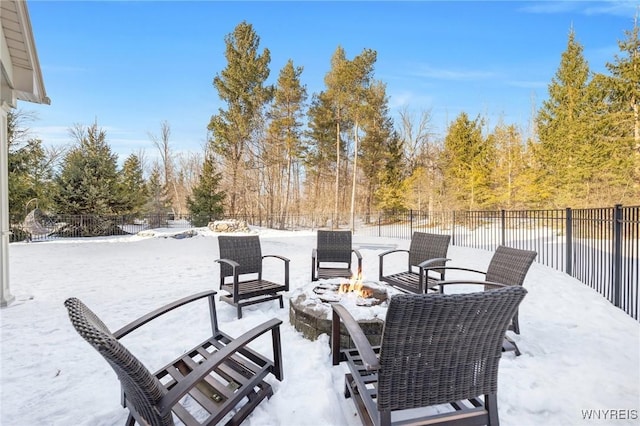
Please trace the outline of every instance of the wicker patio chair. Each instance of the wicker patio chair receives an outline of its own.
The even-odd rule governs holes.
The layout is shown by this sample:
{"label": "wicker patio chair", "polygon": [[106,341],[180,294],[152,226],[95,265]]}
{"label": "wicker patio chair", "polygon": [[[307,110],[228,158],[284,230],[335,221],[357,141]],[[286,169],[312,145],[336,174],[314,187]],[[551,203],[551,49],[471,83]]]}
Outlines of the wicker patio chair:
{"label": "wicker patio chair", "polygon": [[[406,292],[419,293],[424,293],[431,287],[431,283],[445,279],[445,271],[441,268],[450,259],[446,258],[451,236],[418,232],[413,232],[409,250],[397,249],[387,251],[379,255],[379,280]],[[408,254],[408,268],[400,272],[384,275],[383,266],[386,257],[391,254],[399,252]]]}
{"label": "wicker patio chair", "polygon": [[319,279],[342,278],[350,278],[354,275],[351,269],[352,259],[352,255],[355,254],[358,262],[357,275],[361,274],[362,270],[362,256],[358,250],[352,248],[352,231],[339,231],[317,230],[317,245],[312,251],[311,280],[315,281]]}
{"label": "wicker patio chair", "polygon": [[[226,291],[228,294],[221,294],[219,299],[236,307],[238,319],[242,317],[242,307],[271,300],[279,300],[280,309],[284,307],[282,292],[289,290],[289,259],[285,257],[276,255],[262,255],[260,241],[258,236],[218,236],[220,259],[215,260],[220,264],[220,289]],[[263,262],[265,258],[276,258],[283,262],[284,271],[283,284],[263,279]]]}
{"label": "wicker patio chair", "polygon": [[[393,296],[389,304],[380,346],[372,347],[357,322],[343,305],[334,304],[332,322],[332,356],[333,366],[345,359],[350,370],[345,377],[345,398],[352,397],[363,425],[428,424],[498,425],[497,390],[498,368],[501,355],[501,343],[508,323],[527,291],[522,287],[497,285],[502,288],[466,294],[405,294]],[[340,350],[340,324],[345,326],[356,348]]]}
{"label": "wicker patio chair", "polygon": [[[149,313],[112,333],[96,314],[77,298],[68,298],[65,303],[71,322],[78,333],[105,358],[117,375],[122,389],[122,405],[130,411],[126,425],[173,425],[178,418],[184,425],[214,425],[222,423],[229,425],[239,425],[263,399],[272,396],[273,390],[265,378],[269,373],[281,381],[283,377],[280,332],[279,327],[282,321],[274,318],[254,328],[235,339],[218,329],[214,297],[216,291],[209,291],[183,298]],[[177,308],[201,299],[208,299],[210,311],[212,336],[153,374],[121,343],[120,339],[154,319]],[[271,331],[273,354],[272,359],[258,353],[247,346],[252,340]]]}
{"label": "wicker patio chair", "polygon": [[[472,272],[484,275],[484,280],[508,285],[522,286],[526,276],[531,266],[537,255],[537,252],[533,251],[519,249],[503,246],[498,246],[494,253],[488,266],[486,272],[462,267],[448,266],[444,267],[445,270],[455,270]],[[521,354],[515,342],[509,337],[505,335],[504,351],[515,351],[516,356]],[[517,309],[507,330],[520,334],[518,311]],[[441,293],[444,291],[444,286],[439,285],[437,282],[430,283],[435,287],[439,287]]]}

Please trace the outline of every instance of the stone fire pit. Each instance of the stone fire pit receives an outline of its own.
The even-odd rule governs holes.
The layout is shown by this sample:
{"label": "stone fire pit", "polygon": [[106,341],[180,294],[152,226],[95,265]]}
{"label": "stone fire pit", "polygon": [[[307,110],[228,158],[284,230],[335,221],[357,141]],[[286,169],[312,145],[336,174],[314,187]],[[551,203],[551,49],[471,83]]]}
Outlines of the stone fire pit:
{"label": "stone fire pit", "polygon": [[[368,339],[374,345],[379,345],[390,296],[401,293],[393,288],[377,282],[363,282],[365,296],[360,296],[353,292],[340,293],[338,287],[347,285],[342,279],[330,279],[317,281],[295,291],[290,300],[289,318],[291,323],[297,331],[302,332],[304,337],[311,340],[315,340],[323,333],[331,337],[332,303],[340,303],[344,305],[359,323]],[[341,325],[341,347],[351,347],[353,344],[345,328]]]}

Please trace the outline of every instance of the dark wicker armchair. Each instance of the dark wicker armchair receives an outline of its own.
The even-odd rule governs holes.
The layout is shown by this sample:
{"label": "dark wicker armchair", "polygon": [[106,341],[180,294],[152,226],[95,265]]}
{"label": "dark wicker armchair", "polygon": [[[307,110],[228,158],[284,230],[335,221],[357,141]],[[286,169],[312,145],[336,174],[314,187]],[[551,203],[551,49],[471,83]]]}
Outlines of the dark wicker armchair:
{"label": "dark wicker armchair", "polygon": [[[112,333],[96,314],[76,298],[69,298],[65,303],[71,322],[78,333],[105,358],[117,375],[122,387],[122,405],[130,411],[126,424],[131,426],[135,424],[165,426],[174,425],[174,420],[179,419],[184,425],[216,425],[223,421],[228,425],[240,424],[264,398],[269,398],[273,393],[271,386],[264,380],[269,373],[279,380],[283,379],[280,333],[281,320],[273,319],[262,324],[234,339],[218,329],[214,297],[216,291],[208,291],[184,298],[156,310]],[[208,299],[210,311],[212,336],[153,374],[118,340],[154,319],[177,308],[201,299]],[[267,332],[271,332],[273,351],[273,360],[261,355],[247,346],[250,342]],[[196,417],[205,419],[199,422]]]}
{"label": "dark wicker armchair", "polygon": [[[484,280],[509,285],[522,286],[526,276],[531,266],[537,255],[537,252],[533,251],[519,249],[503,246],[499,246],[495,251],[493,256],[487,268],[486,272],[462,267],[448,266],[444,267],[445,270],[454,270],[471,272],[484,275]],[[514,341],[506,335],[504,351],[515,351],[515,355],[520,355],[520,351]],[[507,329],[520,335],[518,315],[517,309]],[[437,282],[430,283],[435,287],[439,287],[441,293],[444,291],[444,286],[440,286]]]}
{"label": "dark wicker armchair", "polygon": [[352,235],[351,231],[339,231],[317,230],[317,245],[312,251],[311,280],[315,281],[319,279],[342,278],[350,278],[354,275],[351,269],[352,259],[352,255],[355,254],[358,262],[357,275],[361,274],[362,270],[362,257],[360,253],[357,249],[352,249]]}
{"label": "dark wicker armchair", "polygon": [[[289,259],[285,257],[276,255],[262,255],[260,241],[258,236],[218,236],[220,259],[215,260],[220,264],[220,289],[228,293],[220,295],[220,299],[236,307],[238,319],[242,317],[242,307],[271,300],[279,300],[280,309],[284,307],[282,292],[289,290]],[[263,262],[265,258],[274,258],[283,261],[283,282],[279,283],[263,279]]]}
{"label": "dark wicker armchair", "polygon": [[[418,232],[413,232],[409,250],[397,249],[384,252],[379,255],[379,280],[387,283],[405,292],[420,293],[425,293],[432,283],[445,279],[445,272],[442,268],[449,259],[446,259],[451,236]],[[408,254],[408,266],[406,270],[386,275],[383,270],[385,257],[394,253],[403,253]]]}
{"label": "dark wicker armchair", "polygon": [[[501,346],[506,327],[527,291],[522,287],[497,285],[501,288],[466,294],[406,294],[393,296],[390,301],[380,347],[372,347],[357,322],[341,304],[333,304],[332,347],[333,365],[345,359],[350,372],[345,376],[345,397],[352,397],[363,424],[367,425],[416,424],[498,425],[497,393],[498,369],[501,353]],[[356,348],[340,350],[340,324],[345,326]],[[438,405],[438,411],[427,408]],[[449,412],[441,412],[448,407]]]}

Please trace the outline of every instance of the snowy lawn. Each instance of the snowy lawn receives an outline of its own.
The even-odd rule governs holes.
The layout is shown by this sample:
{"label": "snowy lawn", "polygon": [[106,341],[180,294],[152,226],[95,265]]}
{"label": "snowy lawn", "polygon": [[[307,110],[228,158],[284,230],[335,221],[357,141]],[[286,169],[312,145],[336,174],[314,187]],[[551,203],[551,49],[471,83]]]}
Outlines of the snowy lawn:
{"label": "snowy lawn", "polygon": [[[72,295],[84,301],[113,331],[149,311],[187,295],[218,287],[217,235],[203,228],[193,238],[169,238],[173,229],[136,236],[14,244],[10,246],[11,291],[17,301],[0,311],[1,342],[0,424],[7,426],[56,425],[122,425],[128,414],[120,405],[120,384],[108,364],[73,330],[62,302]],[[559,425],[640,424],[640,324],[580,282],[550,268],[534,263],[524,284],[529,292],[520,307],[521,336],[514,336],[523,355],[503,354],[500,366],[498,399],[500,420],[503,425]],[[352,401],[343,399],[344,366],[332,367],[327,335],[316,341],[308,341],[288,323],[288,299],[299,288],[309,284],[311,251],[315,244],[315,233],[259,230],[263,254],[278,254],[291,258],[291,291],[285,297],[285,309],[279,309],[276,301],[245,307],[242,319],[237,321],[235,307],[218,301],[219,328],[235,336],[270,318],[280,317],[285,381],[279,382],[270,376],[275,396],[261,404],[246,421],[246,425],[359,425]],[[209,330],[205,300],[136,331],[122,341],[153,371],[202,340]],[[377,280],[379,254],[391,247],[408,248],[409,240],[354,236],[354,245],[362,252],[365,279]],[[484,270],[493,253],[452,246],[449,251],[450,263]],[[278,278],[282,267],[279,261],[265,263],[265,277]],[[251,346],[268,354],[271,341],[263,338]],[[479,277],[459,272],[448,274],[447,279]],[[399,257],[400,269],[407,260]]]}

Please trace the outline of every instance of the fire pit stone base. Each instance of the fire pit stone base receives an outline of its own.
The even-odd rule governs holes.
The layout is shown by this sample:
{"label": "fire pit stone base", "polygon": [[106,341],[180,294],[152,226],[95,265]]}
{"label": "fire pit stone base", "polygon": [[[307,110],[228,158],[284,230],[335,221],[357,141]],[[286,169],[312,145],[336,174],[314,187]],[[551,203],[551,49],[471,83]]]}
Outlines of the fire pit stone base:
{"label": "fire pit stone base", "polygon": [[[311,291],[302,292],[291,296],[289,310],[289,320],[296,330],[302,333],[305,338],[316,341],[320,335],[325,334],[331,337],[332,327],[331,303],[320,300],[319,296]],[[384,315],[380,314],[386,312],[386,294],[382,305],[370,307],[351,307],[355,309],[368,309],[371,313],[370,318],[362,319],[362,316],[357,320],[371,345],[379,345],[384,325]],[[341,325],[341,348],[354,347],[353,343],[348,334],[345,327]],[[386,290],[383,286],[382,291],[387,293],[392,290]],[[380,289],[376,289],[376,294],[380,296]]]}

